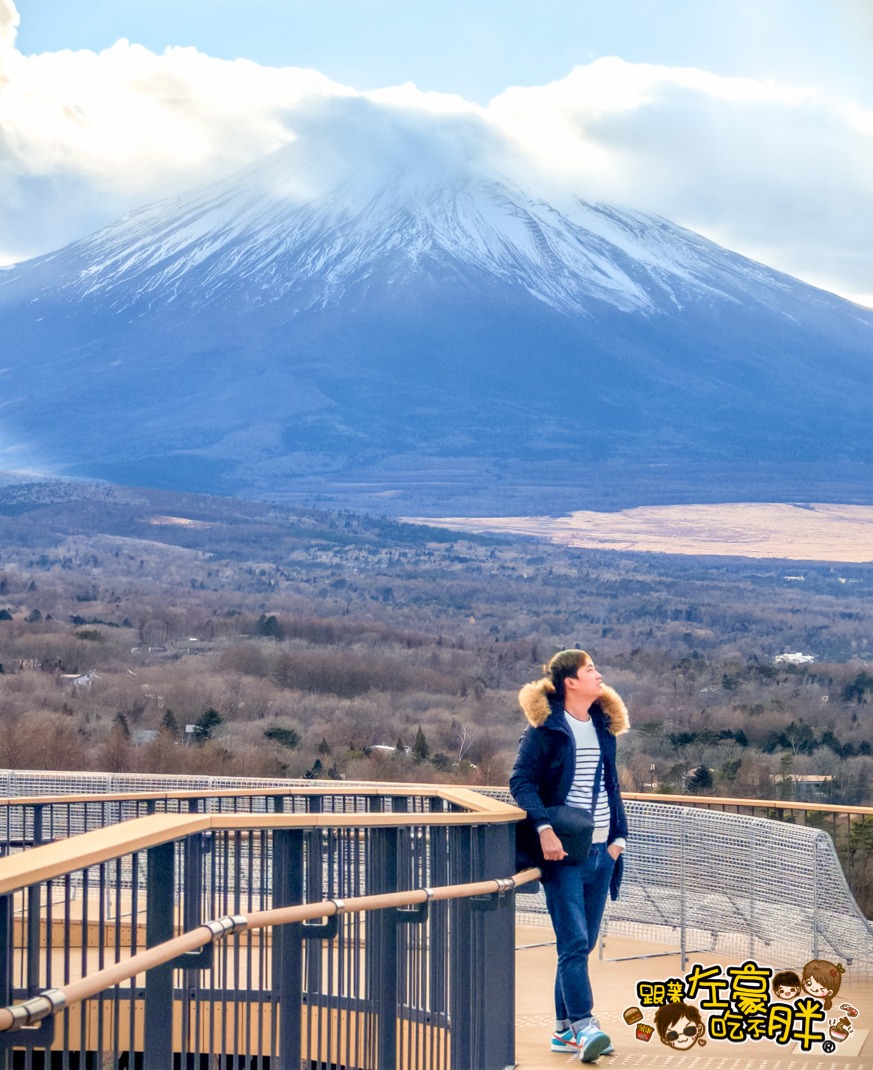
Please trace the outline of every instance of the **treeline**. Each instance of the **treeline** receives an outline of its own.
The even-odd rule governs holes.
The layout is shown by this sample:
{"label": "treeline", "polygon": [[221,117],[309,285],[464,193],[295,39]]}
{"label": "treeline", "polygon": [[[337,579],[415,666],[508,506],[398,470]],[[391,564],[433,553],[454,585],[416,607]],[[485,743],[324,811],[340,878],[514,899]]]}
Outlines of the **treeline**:
{"label": "treeline", "polygon": [[783,730],[770,732],[761,746],[765,753],[782,751],[808,755],[823,747],[827,747],[838,756],[844,758],[853,757],[857,755],[870,756],[873,750],[870,739],[862,739],[857,745],[851,741],[841,742],[832,729],[826,729],[818,736],[812,725],[802,722],[792,722]]}
{"label": "treeline", "polygon": [[[514,694],[557,648],[578,644],[591,652],[630,707],[634,729],[620,748],[625,788],[789,797],[862,804],[873,801],[871,626],[873,619],[873,568],[581,551],[525,539],[469,537],[346,512],[295,510],[225,499],[100,489],[65,484],[29,498],[25,487],[0,508],[0,766],[505,783],[524,722]],[[815,654],[812,665],[775,664],[775,656],[789,650]]]}

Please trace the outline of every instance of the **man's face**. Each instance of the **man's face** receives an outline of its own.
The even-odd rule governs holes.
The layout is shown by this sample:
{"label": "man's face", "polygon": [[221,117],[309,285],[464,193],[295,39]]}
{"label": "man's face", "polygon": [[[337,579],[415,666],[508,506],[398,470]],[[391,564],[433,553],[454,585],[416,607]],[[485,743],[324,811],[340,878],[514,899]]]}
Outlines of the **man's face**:
{"label": "man's face", "polygon": [[602,691],[602,678],[593,663],[580,666],[575,677],[565,678],[565,689],[580,699],[584,699],[593,702],[599,697]]}
{"label": "man's face", "polygon": [[698,1036],[698,1026],[692,1023],[689,1019],[682,1017],[665,1032],[664,1038],[669,1045],[679,1050],[686,1050],[690,1048],[696,1043]]}
{"label": "man's face", "polygon": [[799,993],[799,987],[792,985],[776,985],[775,992],[777,998],[784,1000],[793,1000]]}

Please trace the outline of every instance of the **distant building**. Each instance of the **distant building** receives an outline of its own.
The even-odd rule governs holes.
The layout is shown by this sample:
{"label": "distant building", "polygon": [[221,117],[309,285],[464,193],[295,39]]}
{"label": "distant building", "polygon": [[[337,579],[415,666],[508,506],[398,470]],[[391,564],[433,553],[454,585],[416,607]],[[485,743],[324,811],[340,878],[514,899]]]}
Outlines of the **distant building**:
{"label": "distant building", "polygon": [[75,688],[89,688],[93,686],[94,681],[100,678],[97,673],[93,671],[80,674],[62,674],[61,678],[72,685]]}
{"label": "distant building", "polygon": [[775,774],[770,778],[775,784],[784,785],[791,784],[790,797],[794,802],[820,802],[828,796],[834,778],[830,775],[802,774]]}
{"label": "distant building", "polygon": [[787,664],[798,665],[812,663],[815,659],[815,655],[805,654],[798,651],[793,653],[783,653],[775,656],[773,660],[775,664]]}

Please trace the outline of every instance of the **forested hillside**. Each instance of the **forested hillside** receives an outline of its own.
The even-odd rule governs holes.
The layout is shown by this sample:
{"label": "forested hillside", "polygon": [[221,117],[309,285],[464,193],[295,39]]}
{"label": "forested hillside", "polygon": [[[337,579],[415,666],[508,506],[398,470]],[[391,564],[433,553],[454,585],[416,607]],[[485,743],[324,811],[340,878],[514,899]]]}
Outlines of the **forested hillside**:
{"label": "forested hillside", "polygon": [[[236,500],[52,483],[0,487],[0,766],[13,768],[130,770],[505,783],[523,722],[514,694],[556,648],[578,644],[588,650],[629,705],[634,730],[621,747],[625,788],[820,799],[855,804],[873,803],[873,647],[873,566],[712,559],[573,550],[524,539],[473,537],[353,513],[287,509]],[[813,654],[815,662],[797,666],[773,662],[784,651]]]}

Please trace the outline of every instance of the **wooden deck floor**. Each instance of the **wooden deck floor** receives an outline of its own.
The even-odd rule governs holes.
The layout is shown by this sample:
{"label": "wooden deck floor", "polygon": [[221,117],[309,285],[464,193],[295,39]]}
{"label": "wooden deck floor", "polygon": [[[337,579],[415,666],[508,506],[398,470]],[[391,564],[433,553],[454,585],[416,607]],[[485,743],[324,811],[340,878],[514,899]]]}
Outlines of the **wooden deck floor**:
{"label": "wooden deck floor", "polygon": [[[606,960],[673,950],[620,937],[608,937],[604,951],[604,961],[592,959],[591,974],[596,1000],[595,1013],[614,1044],[616,1054],[601,1057],[595,1065],[601,1070],[660,1068],[667,1070],[873,1070],[873,978],[855,979],[848,971],[828,1018],[842,1015],[838,1005],[848,1002],[858,1010],[855,1032],[827,1055],[818,1044],[808,1053],[800,1052],[796,1043],[781,1046],[769,1040],[735,1042],[709,1039],[704,1047],[698,1046],[681,1053],[660,1042],[656,1032],[648,1043],[636,1038],[635,1027],[624,1022],[623,1011],[637,1004],[636,982],[686,977],[695,961],[704,966],[720,965],[723,969],[743,963],[720,961],[715,955],[697,954],[687,961],[684,976],[678,952],[662,957],[611,962]],[[549,1040],[553,1026],[553,984],[556,955],[552,942],[553,934],[548,926],[520,924],[517,929],[516,1003],[517,1009],[516,1057],[518,1070],[558,1070],[578,1063],[568,1056],[549,1052]],[[796,969],[796,964],[759,964]],[[652,1011],[647,1012],[643,1020],[651,1025]]]}

